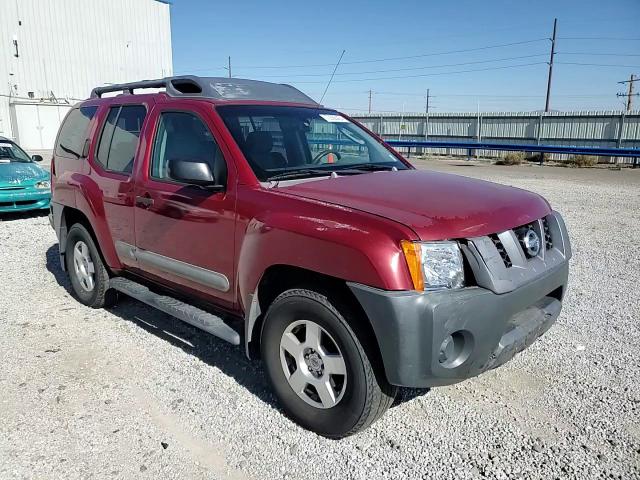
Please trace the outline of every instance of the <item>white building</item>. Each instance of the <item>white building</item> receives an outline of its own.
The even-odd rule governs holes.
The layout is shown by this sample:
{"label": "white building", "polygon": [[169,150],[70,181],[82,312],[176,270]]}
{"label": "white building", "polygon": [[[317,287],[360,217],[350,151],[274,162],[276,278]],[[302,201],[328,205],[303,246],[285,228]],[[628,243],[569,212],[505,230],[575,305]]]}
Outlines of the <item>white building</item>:
{"label": "white building", "polygon": [[170,22],[170,5],[164,0],[0,0],[0,135],[17,140],[27,151],[52,150],[59,124],[72,104],[88,97],[93,87],[107,84],[172,76],[172,60]]}

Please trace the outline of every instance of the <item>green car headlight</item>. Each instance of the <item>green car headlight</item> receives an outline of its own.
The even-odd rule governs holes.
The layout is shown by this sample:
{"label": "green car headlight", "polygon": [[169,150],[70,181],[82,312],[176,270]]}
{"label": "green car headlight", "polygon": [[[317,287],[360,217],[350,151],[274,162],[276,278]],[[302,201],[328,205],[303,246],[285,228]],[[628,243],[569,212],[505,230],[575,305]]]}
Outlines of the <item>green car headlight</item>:
{"label": "green car headlight", "polygon": [[39,181],[33,186],[38,189],[49,189],[50,187],[50,181]]}

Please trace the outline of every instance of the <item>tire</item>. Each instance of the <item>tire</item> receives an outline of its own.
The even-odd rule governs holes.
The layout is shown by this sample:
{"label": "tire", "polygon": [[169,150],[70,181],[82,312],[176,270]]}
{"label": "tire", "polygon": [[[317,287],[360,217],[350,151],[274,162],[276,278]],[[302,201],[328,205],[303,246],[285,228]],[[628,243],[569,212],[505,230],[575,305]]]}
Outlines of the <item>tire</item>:
{"label": "tire", "polygon": [[[351,435],[369,426],[389,408],[395,399],[397,388],[388,384],[381,371],[376,372],[369,357],[347,319],[354,321],[362,320],[353,315],[349,308],[315,291],[304,289],[292,289],[284,292],[275,299],[266,313],[261,336],[261,349],[263,361],[272,387],[288,416],[303,427],[330,438],[340,438]],[[317,352],[309,347],[318,336],[321,344]],[[344,374],[329,374],[330,370]]]}
{"label": "tire", "polygon": [[[71,282],[73,293],[80,302],[92,308],[101,308],[113,305],[117,299],[117,293],[113,290],[109,290],[109,275],[101,256],[90,233],[82,224],[76,223],[68,230],[65,257],[67,271]],[[86,255],[79,254],[78,257],[74,257],[77,248]],[[79,262],[79,269],[76,260],[86,259],[87,263]],[[90,285],[87,280],[88,276],[93,279]]]}

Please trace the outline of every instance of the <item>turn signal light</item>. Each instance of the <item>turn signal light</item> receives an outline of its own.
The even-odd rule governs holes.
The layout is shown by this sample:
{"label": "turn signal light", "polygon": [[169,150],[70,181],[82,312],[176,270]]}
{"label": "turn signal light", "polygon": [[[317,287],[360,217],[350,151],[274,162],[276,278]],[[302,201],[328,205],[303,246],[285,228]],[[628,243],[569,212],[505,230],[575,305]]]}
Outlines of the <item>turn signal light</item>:
{"label": "turn signal light", "polygon": [[406,240],[402,240],[401,245],[413,283],[414,289],[418,291],[424,291],[424,280],[422,268],[421,247],[419,243],[413,242]]}

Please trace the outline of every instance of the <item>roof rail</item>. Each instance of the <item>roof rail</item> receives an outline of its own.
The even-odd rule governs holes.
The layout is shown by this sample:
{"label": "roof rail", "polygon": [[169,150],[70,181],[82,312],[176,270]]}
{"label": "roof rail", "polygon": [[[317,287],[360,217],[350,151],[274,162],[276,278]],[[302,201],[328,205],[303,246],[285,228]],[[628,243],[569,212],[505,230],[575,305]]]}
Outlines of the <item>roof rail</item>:
{"label": "roof rail", "polygon": [[[198,83],[199,77],[167,77],[162,79],[150,80],[145,80],[134,82],[118,84],[114,84],[101,87],[94,88],[91,93],[91,98],[100,98],[104,93],[115,92],[119,91],[128,94],[133,94],[135,89],[152,88],[165,88],[169,94],[173,93],[178,95],[186,93],[197,93],[202,92],[202,88]],[[184,92],[186,85],[191,87],[190,92]]]}
{"label": "roof rail", "polygon": [[185,76],[175,76],[160,79],[110,85],[94,88],[91,93],[91,98],[101,98],[103,94],[111,92],[121,92],[125,94],[134,94],[134,90],[146,88],[164,88],[168,95],[174,97],[198,97],[222,100],[252,100],[286,102],[299,103],[318,106],[318,103],[299,90],[289,85],[237,78]]}

